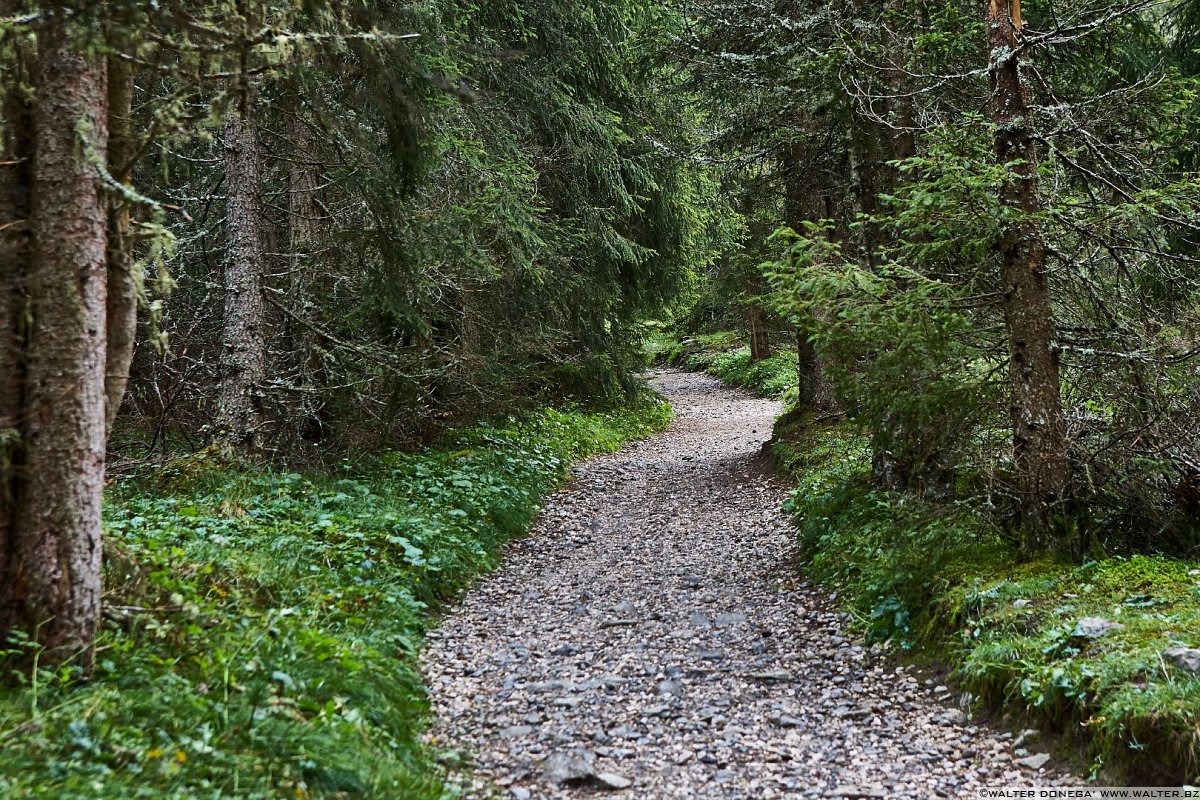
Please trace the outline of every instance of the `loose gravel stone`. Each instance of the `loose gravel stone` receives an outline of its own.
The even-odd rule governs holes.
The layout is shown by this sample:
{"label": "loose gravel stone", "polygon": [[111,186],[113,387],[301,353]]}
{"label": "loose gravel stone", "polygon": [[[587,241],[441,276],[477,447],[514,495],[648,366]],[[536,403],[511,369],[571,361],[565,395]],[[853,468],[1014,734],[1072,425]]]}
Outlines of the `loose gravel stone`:
{"label": "loose gravel stone", "polygon": [[1022,766],[1032,770],[1039,770],[1048,764],[1051,759],[1050,755],[1042,753],[1023,758],[1018,760],[1017,763]]}
{"label": "loose gravel stone", "polygon": [[883,649],[856,641],[830,595],[796,574],[795,533],[781,507],[788,488],[773,478],[760,450],[780,406],[724,387],[707,376],[669,371],[656,374],[654,384],[674,403],[678,418],[668,431],[615,453],[576,465],[572,483],[552,498],[529,537],[510,545],[503,568],[478,584],[431,637],[422,661],[435,715],[430,741],[469,754],[468,771],[452,776],[467,798],[583,799],[603,789],[650,800],[857,797],[923,798],[960,796],[990,785],[1084,785],[1040,762],[1038,775],[1018,768],[1011,735],[968,723],[954,693],[887,661]]}

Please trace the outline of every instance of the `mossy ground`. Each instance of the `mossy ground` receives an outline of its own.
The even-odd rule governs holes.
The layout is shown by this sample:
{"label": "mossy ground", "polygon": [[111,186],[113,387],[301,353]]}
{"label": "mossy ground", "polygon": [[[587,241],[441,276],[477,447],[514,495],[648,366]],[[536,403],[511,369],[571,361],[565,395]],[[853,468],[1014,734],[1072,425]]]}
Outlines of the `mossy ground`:
{"label": "mossy ground", "polygon": [[427,710],[415,657],[436,610],[481,572],[495,566],[504,543],[526,531],[545,496],[560,483],[571,460],[610,450],[666,426],[671,410],[653,399],[626,409],[601,413],[549,410],[524,418],[458,431],[429,452],[385,455],[328,475],[238,471],[203,455],[124,480],[108,493],[106,509],[105,619],[91,676],[71,668],[14,673],[0,692],[0,796],[7,798],[370,798],[416,800],[446,797],[432,756],[419,741]]}
{"label": "mossy ground", "polygon": [[[1154,555],[1103,558],[1080,565],[1046,560],[1022,563],[1014,541],[984,513],[968,504],[933,504],[870,488],[870,455],[866,439],[849,423],[814,423],[811,414],[794,413],[781,419],[773,446],[778,462],[797,485],[791,500],[811,577],[837,587],[869,637],[890,641],[919,658],[938,660],[988,708],[1009,712],[1057,731],[1084,750],[1094,773],[1115,781],[1180,783],[1197,779],[1200,763],[1200,679],[1165,662],[1161,653],[1172,645],[1200,646],[1200,565]],[[1097,616],[1123,626],[1093,640],[1075,634],[1079,619]]]}

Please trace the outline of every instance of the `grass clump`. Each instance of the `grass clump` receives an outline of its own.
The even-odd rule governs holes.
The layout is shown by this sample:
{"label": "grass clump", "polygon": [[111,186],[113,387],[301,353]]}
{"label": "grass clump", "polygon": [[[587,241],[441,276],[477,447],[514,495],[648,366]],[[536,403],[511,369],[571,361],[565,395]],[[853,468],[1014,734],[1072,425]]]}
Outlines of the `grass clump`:
{"label": "grass clump", "polygon": [[[811,414],[790,413],[778,423],[773,448],[778,463],[797,483],[788,507],[795,513],[809,576],[838,589],[865,634],[872,640],[889,640],[923,658],[940,660],[987,706],[1008,711],[1064,733],[1088,753],[1095,771],[1110,780],[1180,785],[1200,775],[1200,679],[1165,660],[1163,651],[1172,646],[1200,647],[1200,564],[1154,555],[1105,557],[1080,565],[1047,560],[1021,563],[1016,543],[984,510],[961,503],[934,503],[871,489],[869,441],[850,422],[816,423]],[[1089,617],[1120,625],[1092,638],[1078,624]]]}
{"label": "grass clump", "polygon": [[[1170,646],[1200,646],[1200,571],[1196,565],[1161,556],[1138,555],[1103,559],[1076,566],[1047,563],[1028,565],[983,581],[962,595],[962,606],[970,611],[961,637],[966,644],[959,671],[964,681],[992,704],[1017,706],[1068,731],[1081,731],[1092,741],[1096,767],[1112,762],[1138,780],[1194,780],[1198,773],[1200,706],[1200,679],[1168,662],[1163,655]],[[1078,622],[1089,617],[1120,625],[1097,637],[1088,636]]]}
{"label": "grass clump", "polygon": [[109,492],[106,509],[105,619],[92,676],[70,667],[15,675],[0,693],[0,796],[72,798],[447,798],[420,733],[428,709],[414,659],[434,611],[481,572],[496,566],[503,544],[527,530],[545,496],[561,482],[570,461],[615,448],[662,428],[670,419],[669,407],[654,401],[607,413],[547,410],[523,419],[461,430],[427,452],[389,454],[326,476],[235,471],[203,455],[123,481]]}

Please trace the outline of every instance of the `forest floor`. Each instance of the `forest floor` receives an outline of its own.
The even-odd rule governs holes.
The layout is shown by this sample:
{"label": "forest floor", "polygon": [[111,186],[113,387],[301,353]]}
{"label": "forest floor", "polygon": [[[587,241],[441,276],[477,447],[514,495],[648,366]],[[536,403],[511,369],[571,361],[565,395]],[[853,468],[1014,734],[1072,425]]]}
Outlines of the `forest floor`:
{"label": "forest floor", "polygon": [[511,545],[503,567],[472,590],[431,636],[423,661],[436,720],[428,736],[433,746],[461,755],[459,779],[470,798],[577,798],[607,788],[640,798],[959,797],[985,786],[1080,784],[1028,741],[968,720],[952,691],[858,642],[830,597],[798,573],[795,535],[781,506],[788,489],[773,477],[761,450],[781,406],[726,387],[706,375],[669,371],[656,374],[653,384],[673,403],[679,417],[667,432],[576,466],[574,482],[552,498],[530,536]]}

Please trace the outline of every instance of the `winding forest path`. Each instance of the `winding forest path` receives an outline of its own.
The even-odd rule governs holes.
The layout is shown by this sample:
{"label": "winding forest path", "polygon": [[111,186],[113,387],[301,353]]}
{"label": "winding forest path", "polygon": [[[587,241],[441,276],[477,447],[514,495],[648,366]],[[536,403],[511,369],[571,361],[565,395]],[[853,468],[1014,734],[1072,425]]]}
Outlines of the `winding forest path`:
{"label": "winding forest path", "polygon": [[726,388],[707,376],[665,371],[654,383],[673,403],[679,417],[667,432],[576,468],[577,480],[553,497],[530,537],[513,544],[502,569],[476,587],[433,634],[423,662],[437,719],[432,734],[437,745],[463,750],[473,762],[467,797],[539,798],[586,798],[602,788],[641,798],[958,797],[987,785],[1052,785],[1063,777],[1017,765],[1011,736],[969,724],[943,687],[929,686],[853,640],[825,594],[796,577],[793,533],[780,507],[786,488],[771,478],[760,454],[779,406]]}

